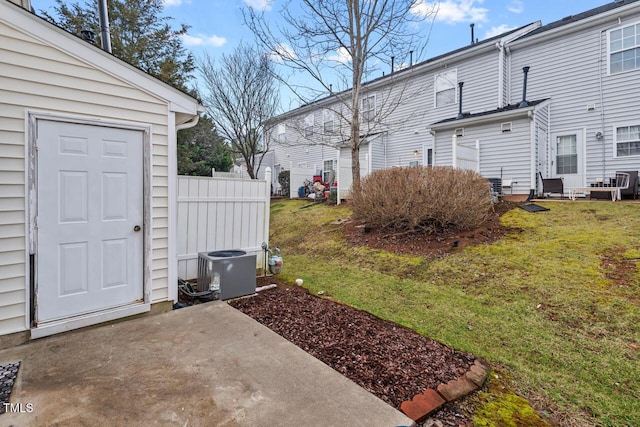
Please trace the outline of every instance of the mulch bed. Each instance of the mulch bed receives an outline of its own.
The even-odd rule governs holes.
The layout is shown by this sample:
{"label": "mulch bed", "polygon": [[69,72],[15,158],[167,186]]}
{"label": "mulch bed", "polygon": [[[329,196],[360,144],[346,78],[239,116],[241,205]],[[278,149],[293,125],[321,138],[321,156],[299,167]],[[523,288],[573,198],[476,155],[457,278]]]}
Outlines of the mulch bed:
{"label": "mulch bed", "polygon": [[[405,400],[411,400],[414,395],[459,377],[469,369],[475,359],[472,354],[458,351],[401,326],[378,318],[370,314],[327,299],[314,296],[302,288],[282,286],[264,291],[253,297],[231,301],[231,305],[263,324],[396,408]],[[267,278],[267,282],[274,282],[274,278]]]}

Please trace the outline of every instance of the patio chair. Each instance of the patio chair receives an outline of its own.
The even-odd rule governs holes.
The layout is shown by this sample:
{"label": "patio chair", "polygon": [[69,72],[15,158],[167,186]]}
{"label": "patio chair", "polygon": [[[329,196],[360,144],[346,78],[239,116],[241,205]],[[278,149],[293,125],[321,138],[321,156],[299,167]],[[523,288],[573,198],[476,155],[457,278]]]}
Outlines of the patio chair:
{"label": "patio chair", "polygon": [[563,199],[564,194],[564,187],[562,178],[546,178],[548,179],[543,178],[542,174],[540,171],[539,174],[543,184],[543,188],[542,192],[544,197],[544,194],[559,193]]}
{"label": "patio chair", "polygon": [[[640,192],[640,181],[638,171],[616,171],[616,178],[620,174],[628,174],[628,185],[622,187],[620,192],[621,198],[625,198],[625,196],[631,196],[632,199],[637,199]],[[616,184],[620,187],[617,180]]]}

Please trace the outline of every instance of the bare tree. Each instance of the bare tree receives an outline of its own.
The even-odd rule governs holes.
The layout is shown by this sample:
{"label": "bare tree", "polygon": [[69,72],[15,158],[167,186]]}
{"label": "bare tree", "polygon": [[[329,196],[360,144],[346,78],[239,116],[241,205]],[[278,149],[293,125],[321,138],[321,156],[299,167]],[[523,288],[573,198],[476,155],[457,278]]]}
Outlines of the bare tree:
{"label": "bare tree", "polygon": [[[381,67],[394,72],[394,58],[401,68],[415,52],[417,58],[423,51],[428,40],[421,32],[421,24],[435,13],[435,4],[419,0],[289,0],[280,11],[286,25],[276,27],[266,19],[265,13],[249,8],[244,11],[245,21],[262,45],[271,52],[273,56],[295,74],[303,74],[311,78],[317,84],[312,87],[297,84],[289,75],[279,77],[304,104],[332,93],[338,105],[331,110],[346,124],[347,132],[344,140],[351,147],[353,187],[357,189],[360,184],[360,167],[359,154],[361,145],[367,143],[367,138],[374,133],[387,130],[390,124],[386,120],[401,103],[408,98],[407,91],[403,89],[392,90],[387,87],[379,99],[375,100],[376,108],[368,109],[370,100],[363,98],[365,82],[373,76],[381,74]],[[409,79],[397,79],[407,85]]]}
{"label": "bare tree", "polygon": [[263,138],[265,122],[276,114],[279,103],[279,93],[270,56],[253,46],[240,44],[230,55],[222,55],[219,66],[208,55],[198,61],[198,67],[201,73],[206,89],[203,97],[203,101],[217,129],[230,144],[234,155],[239,156],[244,160],[248,175],[255,180],[265,155],[269,150],[269,142],[267,138]]}

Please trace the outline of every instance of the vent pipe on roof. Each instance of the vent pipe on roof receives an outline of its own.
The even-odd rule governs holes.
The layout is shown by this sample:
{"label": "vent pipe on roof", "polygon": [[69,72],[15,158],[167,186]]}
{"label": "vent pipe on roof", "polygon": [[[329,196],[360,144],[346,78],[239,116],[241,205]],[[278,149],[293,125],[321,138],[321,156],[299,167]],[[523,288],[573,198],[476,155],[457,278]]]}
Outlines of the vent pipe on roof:
{"label": "vent pipe on roof", "polygon": [[86,41],[91,44],[94,44],[96,35],[93,31],[89,30],[81,30],[81,35],[82,39]]}
{"label": "vent pipe on roof", "polygon": [[473,45],[475,40],[474,34],[474,30],[475,24],[473,23],[470,24],[471,34],[471,45]]}
{"label": "vent pipe on roof", "polygon": [[410,62],[409,67],[412,67],[413,65],[413,50],[411,50],[410,53]]}
{"label": "vent pipe on roof", "polygon": [[98,0],[98,6],[100,26],[100,30],[102,49],[110,54],[112,52],[111,47],[111,43],[110,34],[108,13],[107,4],[107,0]]}
{"label": "vent pipe on roof", "polygon": [[390,74],[394,72],[394,62],[395,58],[393,55],[391,58],[391,70]]}
{"label": "vent pipe on roof", "polygon": [[519,108],[524,108],[529,106],[528,102],[526,101],[527,89],[527,85],[528,73],[530,69],[530,67],[528,66],[524,66],[526,67],[523,67],[524,78],[523,83],[523,95],[521,103],[519,104]]}
{"label": "vent pipe on roof", "polygon": [[464,82],[459,82],[459,112],[457,116],[457,119],[462,119],[464,116],[462,112],[462,102],[463,86]]}

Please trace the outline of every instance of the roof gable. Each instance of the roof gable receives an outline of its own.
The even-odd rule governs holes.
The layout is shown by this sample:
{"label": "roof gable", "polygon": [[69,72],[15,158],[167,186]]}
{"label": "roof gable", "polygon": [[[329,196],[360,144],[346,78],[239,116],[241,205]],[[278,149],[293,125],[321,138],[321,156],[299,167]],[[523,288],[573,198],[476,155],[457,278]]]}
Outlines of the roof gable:
{"label": "roof gable", "polygon": [[168,102],[170,111],[183,114],[196,115],[201,106],[198,101],[189,95],[182,92],[93,45],[37,16],[7,0],[0,0],[0,20],[7,25],[31,36],[46,44],[66,53],[123,81],[141,90],[151,94]]}

